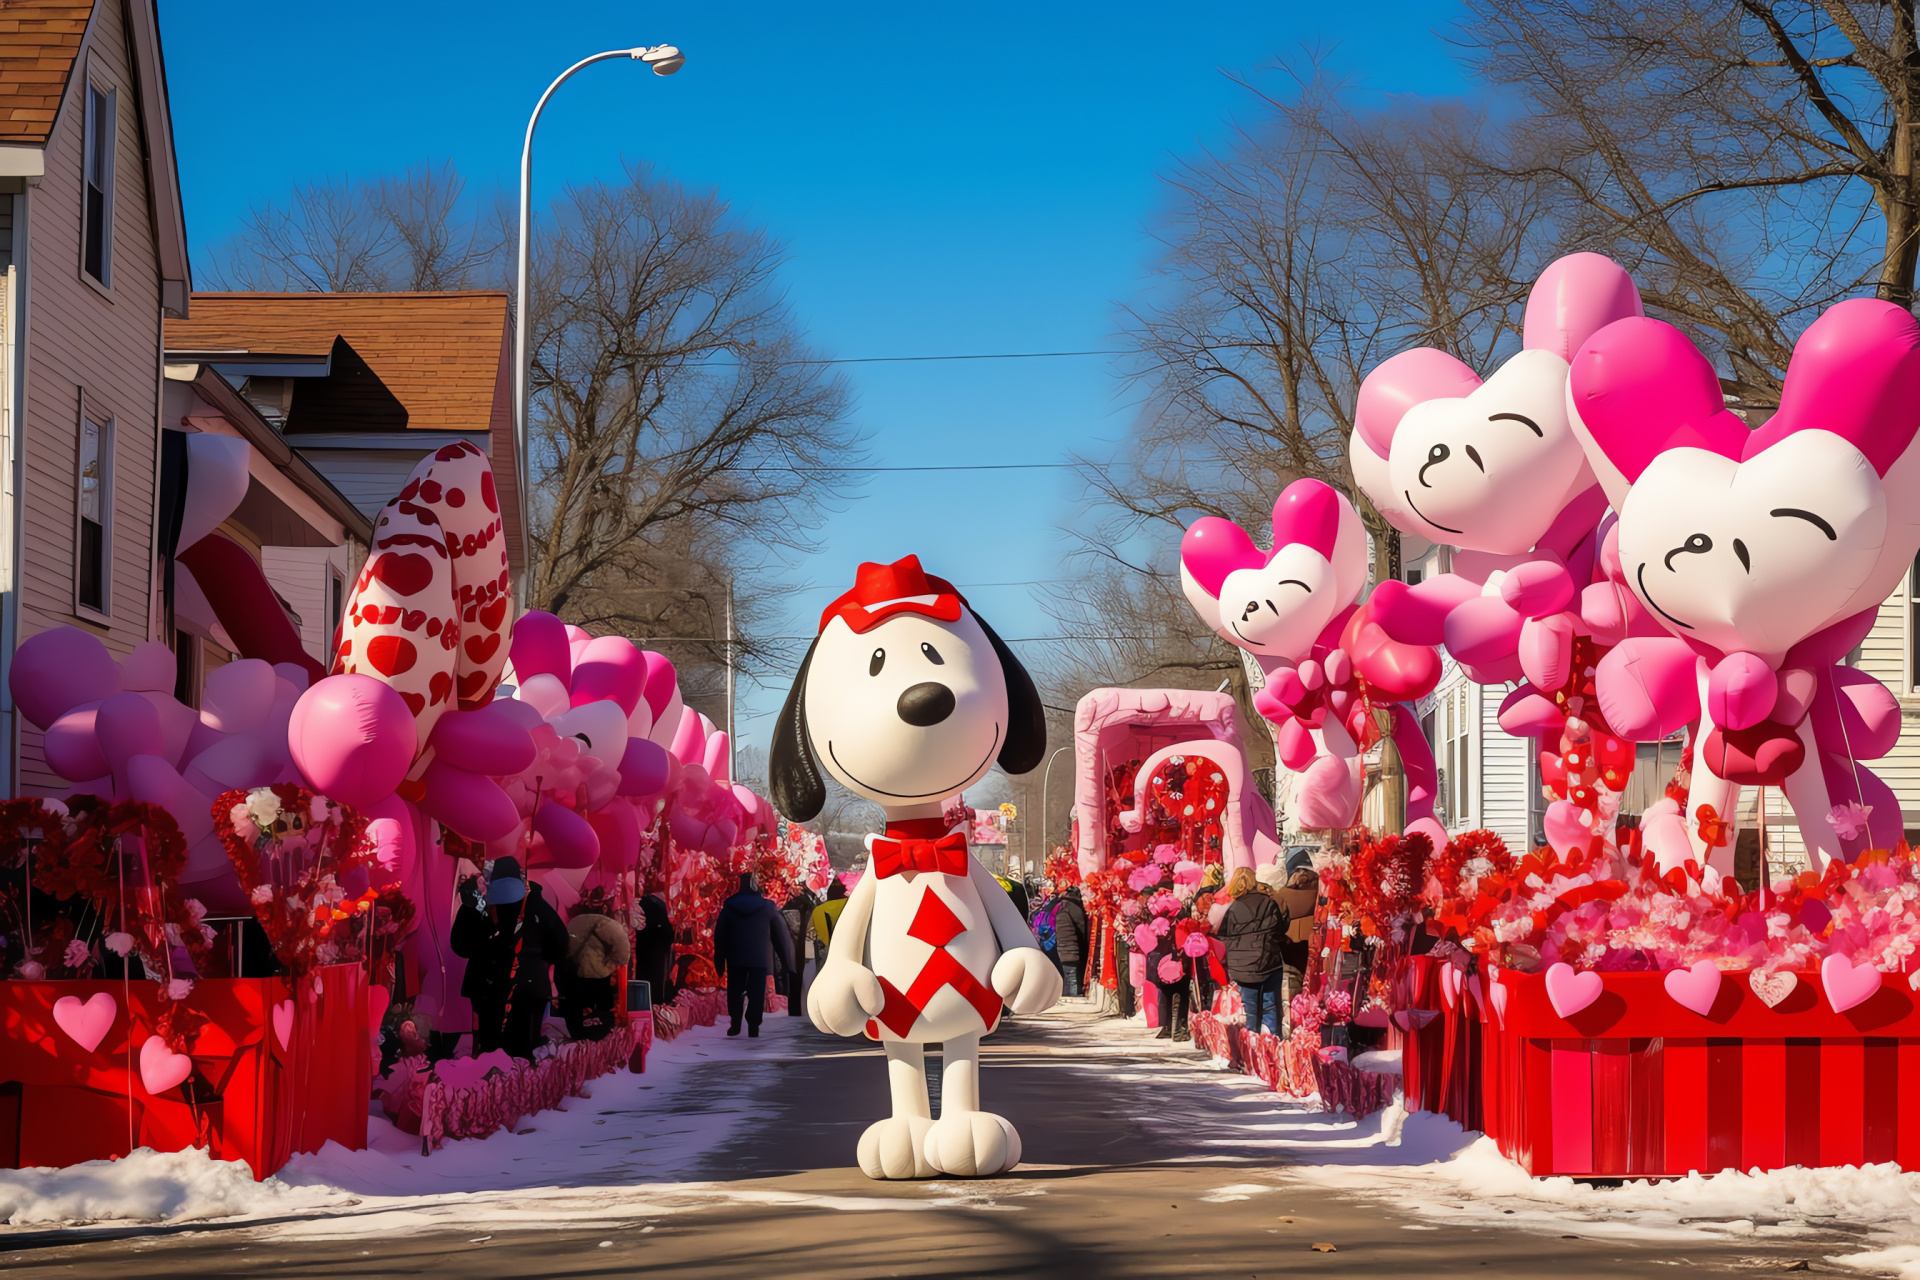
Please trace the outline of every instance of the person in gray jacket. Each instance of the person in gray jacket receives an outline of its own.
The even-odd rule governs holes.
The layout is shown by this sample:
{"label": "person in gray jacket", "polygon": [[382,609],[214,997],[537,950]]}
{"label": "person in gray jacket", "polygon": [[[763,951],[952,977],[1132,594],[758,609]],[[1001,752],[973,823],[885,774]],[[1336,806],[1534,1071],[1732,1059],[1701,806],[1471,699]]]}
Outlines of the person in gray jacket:
{"label": "person in gray jacket", "polygon": [[776,961],[790,970],[793,964],[793,952],[789,928],[779,909],[761,894],[751,873],[740,876],[740,891],[727,899],[720,912],[714,928],[714,959],[716,967],[724,969],[728,988],[729,1036],[738,1036],[744,1016],[750,1038],[758,1036],[764,1014],[767,979]]}

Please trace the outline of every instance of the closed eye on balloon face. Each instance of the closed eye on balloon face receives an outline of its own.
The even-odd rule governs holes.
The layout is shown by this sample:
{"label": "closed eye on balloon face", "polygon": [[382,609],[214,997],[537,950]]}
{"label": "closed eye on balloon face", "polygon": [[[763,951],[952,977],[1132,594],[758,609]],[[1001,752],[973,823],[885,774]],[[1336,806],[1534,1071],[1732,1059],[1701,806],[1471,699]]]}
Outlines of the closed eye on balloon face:
{"label": "closed eye on balloon face", "polygon": [[1829,541],[1837,541],[1837,533],[1833,526],[1823,518],[1816,514],[1802,509],[1788,508],[1772,509],[1769,514],[1774,517],[1797,518],[1810,523],[1821,530]]}
{"label": "closed eye on balloon face", "polygon": [[1541,427],[1533,420],[1521,414],[1508,412],[1489,415],[1489,421],[1511,421],[1521,423],[1530,429],[1537,437],[1544,438],[1544,433]]}

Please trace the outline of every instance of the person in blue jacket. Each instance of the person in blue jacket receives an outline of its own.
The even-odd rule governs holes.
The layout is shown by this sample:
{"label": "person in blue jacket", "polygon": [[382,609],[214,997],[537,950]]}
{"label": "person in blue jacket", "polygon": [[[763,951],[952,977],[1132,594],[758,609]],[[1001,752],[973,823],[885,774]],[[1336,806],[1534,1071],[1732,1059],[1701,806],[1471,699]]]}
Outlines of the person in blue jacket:
{"label": "person in blue jacket", "polygon": [[794,964],[790,930],[778,907],[761,895],[751,872],[740,876],[740,890],[724,902],[714,928],[714,958],[716,967],[724,969],[727,982],[730,1025],[727,1035],[738,1036],[744,1012],[749,1037],[758,1037],[764,1013],[767,980],[776,960],[790,972]]}

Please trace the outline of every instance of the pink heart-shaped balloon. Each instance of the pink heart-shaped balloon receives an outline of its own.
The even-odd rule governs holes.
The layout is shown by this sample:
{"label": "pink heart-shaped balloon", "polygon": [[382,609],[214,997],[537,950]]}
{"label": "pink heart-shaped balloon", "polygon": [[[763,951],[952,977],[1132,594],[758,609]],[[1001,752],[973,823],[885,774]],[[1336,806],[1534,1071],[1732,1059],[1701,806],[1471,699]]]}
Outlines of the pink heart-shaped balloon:
{"label": "pink heart-shaped balloon", "polygon": [[279,1002],[272,1008],[271,1019],[275,1035],[284,1050],[290,1050],[292,1030],[295,1014],[295,1007],[292,999],[286,999]]}
{"label": "pink heart-shaped balloon", "polygon": [[1490,991],[1489,1002],[1500,1026],[1504,1029],[1505,1021],[1505,1016],[1508,1000],[1508,988],[1504,985],[1494,981]]}
{"label": "pink heart-shaped balloon", "polygon": [[1707,1016],[1715,1001],[1722,981],[1721,970],[1710,961],[1702,960],[1694,964],[1690,969],[1669,971],[1664,977],[1664,986],[1670,997],[1682,1006],[1702,1016]]}
{"label": "pink heart-shaped balloon", "polygon": [[193,1070],[191,1057],[173,1052],[161,1037],[154,1035],[145,1040],[140,1052],[140,1069],[142,1081],[148,1093],[157,1096],[178,1086],[190,1076]]}
{"label": "pink heart-shaped balloon", "polygon": [[1578,972],[1563,961],[1549,967],[1544,978],[1549,1002],[1560,1017],[1568,1018],[1592,1005],[1602,993],[1603,982],[1599,974],[1594,972]]}
{"label": "pink heart-shaped balloon", "polygon": [[1845,956],[1829,955],[1821,964],[1821,981],[1833,1010],[1837,1013],[1859,1005],[1877,993],[1881,986],[1881,973],[1871,965],[1856,965]]}
{"label": "pink heart-shaped balloon", "polygon": [[1792,971],[1752,971],[1749,976],[1749,985],[1759,999],[1770,1009],[1778,1007],[1798,987],[1799,979]]}
{"label": "pink heart-shaped balloon", "polygon": [[94,1051],[112,1028],[118,1013],[117,1001],[108,992],[97,992],[83,1003],[77,996],[62,997],[54,1003],[52,1011],[56,1024],[87,1053]]}

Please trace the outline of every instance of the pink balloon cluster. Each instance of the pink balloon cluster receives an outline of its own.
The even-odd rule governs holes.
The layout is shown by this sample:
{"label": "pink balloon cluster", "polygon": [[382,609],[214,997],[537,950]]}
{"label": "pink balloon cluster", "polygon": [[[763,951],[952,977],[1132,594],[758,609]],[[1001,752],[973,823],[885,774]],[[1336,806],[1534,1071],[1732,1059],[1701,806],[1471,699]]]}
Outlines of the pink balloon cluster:
{"label": "pink balloon cluster", "polygon": [[43,753],[50,770],[74,785],[70,794],[93,794],[154,804],[174,817],[189,845],[180,888],[215,911],[246,911],[245,898],[214,830],[211,814],[214,799],[223,791],[298,780],[288,753],[288,725],[308,677],[302,667],[241,658],[206,674],[199,711],[175,700],[176,659],[165,643],[148,640],[117,662],[96,635],[64,625],[31,636],[16,651],[8,684],[24,718],[44,732]]}

